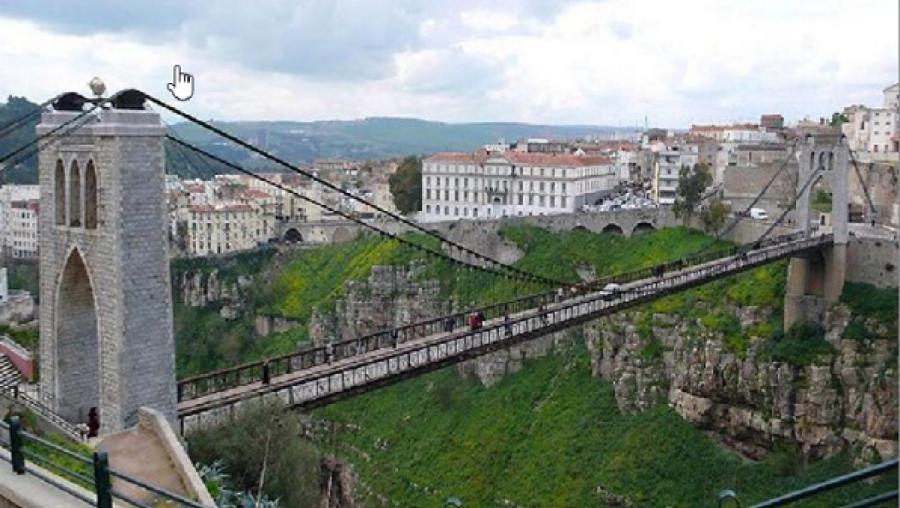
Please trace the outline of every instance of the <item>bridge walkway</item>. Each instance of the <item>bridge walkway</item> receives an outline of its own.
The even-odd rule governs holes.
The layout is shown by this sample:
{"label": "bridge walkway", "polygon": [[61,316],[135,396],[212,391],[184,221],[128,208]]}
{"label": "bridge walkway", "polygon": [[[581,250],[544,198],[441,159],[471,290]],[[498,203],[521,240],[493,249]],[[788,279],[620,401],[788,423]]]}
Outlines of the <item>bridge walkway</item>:
{"label": "bridge walkway", "polygon": [[276,398],[293,407],[310,407],[320,405],[462,361],[530,339],[575,326],[638,304],[806,251],[827,246],[833,241],[829,234],[815,237],[802,237],[693,266],[658,277],[650,277],[625,284],[614,295],[604,291],[597,291],[546,306],[543,310],[531,309],[511,315],[507,323],[498,318],[488,321],[482,329],[434,334],[336,361],[323,363],[272,377],[268,383],[255,382],[210,393],[178,403],[178,412],[182,433],[193,427],[226,418],[245,402],[261,398]]}

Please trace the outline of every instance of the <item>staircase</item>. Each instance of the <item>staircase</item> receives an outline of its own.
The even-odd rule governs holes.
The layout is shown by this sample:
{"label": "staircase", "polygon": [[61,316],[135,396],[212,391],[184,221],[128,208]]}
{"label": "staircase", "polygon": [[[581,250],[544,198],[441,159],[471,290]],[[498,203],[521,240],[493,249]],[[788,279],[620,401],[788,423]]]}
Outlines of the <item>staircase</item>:
{"label": "staircase", "polygon": [[0,390],[5,391],[10,391],[15,386],[23,382],[24,380],[17,368],[13,365],[9,358],[4,354],[0,354]]}

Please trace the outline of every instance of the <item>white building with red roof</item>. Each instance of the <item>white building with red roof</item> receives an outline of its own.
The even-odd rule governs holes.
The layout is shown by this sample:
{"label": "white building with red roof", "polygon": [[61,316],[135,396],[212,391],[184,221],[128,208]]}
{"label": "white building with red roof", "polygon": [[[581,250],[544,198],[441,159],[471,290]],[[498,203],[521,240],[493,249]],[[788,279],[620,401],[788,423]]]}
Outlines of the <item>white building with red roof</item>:
{"label": "white building with red roof", "polygon": [[422,204],[421,220],[426,222],[472,218],[496,218],[506,216],[521,216],[571,213],[607,194],[620,181],[615,166],[609,157],[600,156],[510,151],[502,153],[480,150],[472,153],[452,152],[434,154],[423,161]]}

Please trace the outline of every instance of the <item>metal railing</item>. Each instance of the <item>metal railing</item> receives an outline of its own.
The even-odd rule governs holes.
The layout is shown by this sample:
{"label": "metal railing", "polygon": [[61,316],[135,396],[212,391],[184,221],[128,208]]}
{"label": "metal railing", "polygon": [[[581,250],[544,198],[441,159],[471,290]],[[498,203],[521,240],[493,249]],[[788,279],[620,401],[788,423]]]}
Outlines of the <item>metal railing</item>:
{"label": "metal railing", "polygon": [[[0,429],[5,430],[7,434],[2,442],[3,447],[10,451],[10,458],[0,455],[0,459],[10,462],[13,472],[18,475],[31,474],[58,490],[97,508],[112,508],[115,499],[140,508],[152,508],[162,502],[175,506],[194,508],[205,508],[201,503],[160,488],[110,468],[107,452],[97,451],[90,457],[71,450],[30,433],[24,430],[18,417],[13,415],[8,423],[0,421]],[[150,503],[140,501],[112,487],[114,478],[129,486],[138,488],[153,495],[155,500]],[[83,490],[75,489],[63,482],[60,478],[80,486],[86,491],[91,492],[94,496],[87,496]],[[59,456],[64,460],[52,460],[51,455]],[[30,466],[29,462],[42,468],[38,469]],[[54,475],[48,475],[41,470],[48,471]]]}
{"label": "metal railing", "polygon": [[75,425],[64,419],[38,398],[28,394],[26,390],[20,389],[20,385],[16,385],[4,390],[0,390],[0,395],[10,401],[21,404],[25,408],[34,413],[55,427],[60,433],[73,440],[80,441],[84,441],[84,433]]}
{"label": "metal railing", "polygon": [[[824,494],[843,486],[859,482],[880,475],[898,468],[898,458],[890,460],[850,473],[827,480],[751,506],[750,508],[768,508],[787,505],[799,501]],[[844,506],[844,508],[860,508],[874,506],[891,501],[895,505],[898,498],[897,489],[862,499]],[[740,501],[733,490],[725,490],[719,493],[718,500],[719,507],[730,506],[741,506]]]}
{"label": "metal railing", "polygon": [[798,241],[805,236],[802,232],[772,238],[751,244],[712,250],[688,256],[669,262],[601,277],[593,281],[577,284],[568,289],[556,289],[511,300],[441,316],[378,332],[321,346],[309,346],[290,353],[209,372],[181,379],[177,383],[177,399],[180,403],[209,394],[258,383],[264,383],[274,377],[325,364],[385,348],[395,347],[408,341],[443,332],[455,332],[466,327],[466,318],[472,311],[481,310],[487,320],[497,318],[555,303],[561,300],[603,289],[608,284],[624,284],[652,277],[661,277],[667,273],[756,250]]}
{"label": "metal railing", "polygon": [[356,356],[249,387],[227,392],[219,392],[181,404],[179,408],[180,429],[183,434],[195,427],[231,414],[232,410],[245,400],[265,396],[280,397],[286,404],[297,407],[320,405],[442,367],[548,333],[564,329],[707,282],[828,244],[834,239],[830,236],[820,236],[781,243],[684,270],[642,280],[614,291],[599,291],[566,300],[550,306],[486,323],[482,328],[438,335],[388,348],[366,355]]}

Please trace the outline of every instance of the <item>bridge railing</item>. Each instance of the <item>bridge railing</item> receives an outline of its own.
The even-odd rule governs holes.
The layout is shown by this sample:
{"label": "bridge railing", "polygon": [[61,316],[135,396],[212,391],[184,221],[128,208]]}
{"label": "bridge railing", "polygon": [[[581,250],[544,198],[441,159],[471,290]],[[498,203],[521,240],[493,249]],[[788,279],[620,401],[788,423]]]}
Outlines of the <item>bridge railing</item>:
{"label": "bridge railing", "polygon": [[[115,499],[140,508],[150,508],[156,506],[173,506],[193,508],[205,508],[202,504],[110,468],[107,452],[99,451],[87,456],[41,438],[24,430],[18,417],[13,416],[8,423],[0,420],[0,428],[3,432],[2,447],[9,451],[9,457],[0,454],[0,459],[9,462],[14,473],[18,475],[30,474],[42,480],[50,486],[86,503],[101,508],[112,508]],[[147,493],[154,501],[144,502],[114,488],[113,479],[117,479],[120,483]],[[77,485],[80,489],[72,488],[72,484]],[[32,467],[29,462],[41,468]],[[48,476],[44,471],[52,473]],[[65,483],[60,478],[69,482]]]}
{"label": "bridge railing", "polygon": [[[408,341],[443,332],[454,332],[467,327],[467,319],[472,309],[421,321],[351,339],[347,339],[320,346],[308,346],[290,353],[181,379],[177,384],[177,396],[179,402],[192,399],[213,393],[259,383],[267,383],[273,377],[326,364],[335,361],[404,343]],[[661,277],[671,272],[775,245],[793,242],[804,238],[803,232],[769,239],[749,245],[728,247],[687,256],[674,261],[602,277],[590,282],[577,284],[568,290],[558,289],[480,307],[487,320],[495,319],[548,305],[565,299],[603,289],[608,283],[623,284],[653,277]]]}
{"label": "bridge railing", "polygon": [[817,237],[782,243],[693,268],[647,279],[640,284],[623,287],[620,291],[595,292],[566,300],[557,305],[513,316],[508,320],[487,323],[483,328],[436,336],[431,339],[348,359],[341,362],[307,370],[295,376],[274,380],[265,384],[217,394],[211,398],[178,409],[182,433],[205,421],[205,414],[214,419],[232,414],[226,409],[246,399],[276,392],[287,404],[296,406],[322,403],[412,375],[416,372],[434,369],[535,336],[566,328],[632,306],[648,302],[666,295],[808,250],[830,242],[831,237]]}
{"label": "bridge railing", "polygon": [[[821,482],[787,494],[752,505],[751,508],[769,508],[783,506],[806,499],[813,498],[828,493],[837,488],[856,483],[896,470],[898,466],[898,458],[890,460],[856,471]],[[893,501],[895,505],[898,498],[898,490],[894,489],[880,494],[857,501],[847,507],[859,507],[874,506]],[[718,501],[719,507],[730,506],[740,506],[739,498],[733,490],[725,490],[719,493]]]}
{"label": "bridge railing", "polygon": [[19,404],[31,411],[47,422],[62,434],[73,440],[84,440],[84,434],[76,425],[66,420],[54,411],[51,407],[40,400],[40,398],[30,395],[25,391],[16,385],[0,391],[1,396],[11,402]]}

